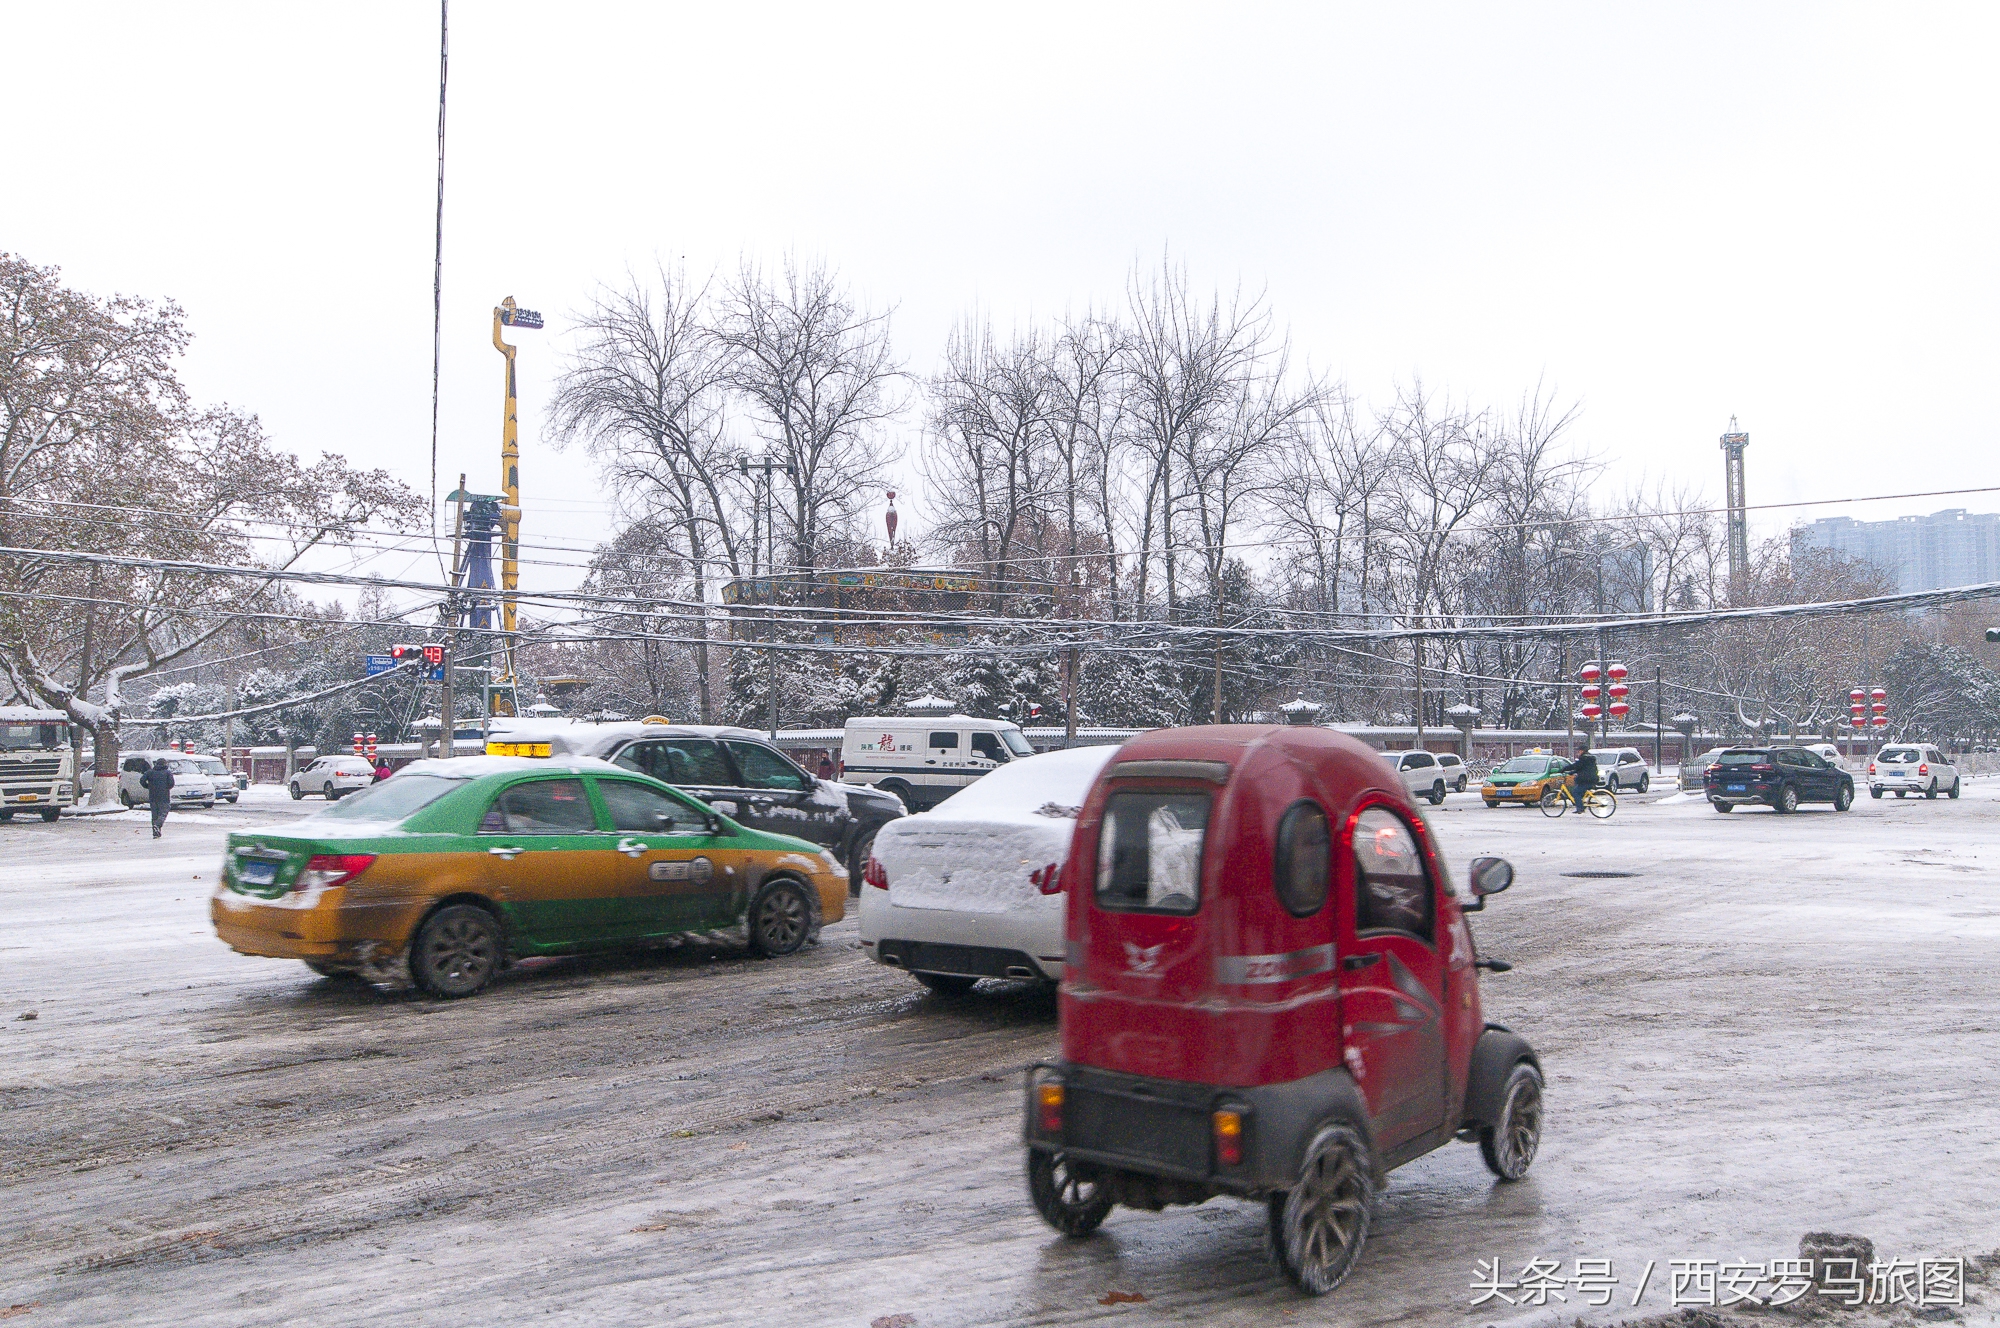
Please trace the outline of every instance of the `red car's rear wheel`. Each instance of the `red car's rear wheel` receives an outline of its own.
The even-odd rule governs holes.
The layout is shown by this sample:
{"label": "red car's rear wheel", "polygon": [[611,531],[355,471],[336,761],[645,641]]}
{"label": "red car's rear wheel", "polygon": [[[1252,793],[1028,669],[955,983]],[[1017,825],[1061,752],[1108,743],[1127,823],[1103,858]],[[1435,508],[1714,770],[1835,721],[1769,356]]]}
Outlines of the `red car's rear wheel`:
{"label": "red car's rear wheel", "polygon": [[1063,1153],[1031,1149],[1026,1163],[1031,1198],[1042,1217],[1054,1228],[1069,1237],[1080,1238],[1095,1230],[1109,1213],[1115,1202],[1107,1187],[1090,1172],[1076,1168]]}
{"label": "red car's rear wheel", "polygon": [[1365,1244],[1374,1195],[1373,1166],[1366,1142],[1358,1130],[1343,1124],[1324,1127],[1308,1146],[1298,1183],[1289,1191],[1269,1200],[1270,1239],[1274,1256],[1287,1277],[1304,1292],[1317,1296],[1334,1290],[1352,1270]]}

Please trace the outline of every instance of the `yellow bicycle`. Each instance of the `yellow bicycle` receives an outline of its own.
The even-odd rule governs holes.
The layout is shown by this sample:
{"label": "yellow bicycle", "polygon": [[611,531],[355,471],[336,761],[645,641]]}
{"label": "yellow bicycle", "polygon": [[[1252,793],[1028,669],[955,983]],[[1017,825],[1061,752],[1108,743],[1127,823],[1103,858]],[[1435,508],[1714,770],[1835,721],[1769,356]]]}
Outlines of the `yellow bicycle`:
{"label": "yellow bicycle", "polygon": [[1539,804],[1545,816],[1560,817],[1573,808],[1584,811],[1599,819],[1606,819],[1614,815],[1617,808],[1617,799],[1614,791],[1604,786],[1594,787],[1583,794],[1580,808],[1568,781],[1563,779],[1545,790]]}

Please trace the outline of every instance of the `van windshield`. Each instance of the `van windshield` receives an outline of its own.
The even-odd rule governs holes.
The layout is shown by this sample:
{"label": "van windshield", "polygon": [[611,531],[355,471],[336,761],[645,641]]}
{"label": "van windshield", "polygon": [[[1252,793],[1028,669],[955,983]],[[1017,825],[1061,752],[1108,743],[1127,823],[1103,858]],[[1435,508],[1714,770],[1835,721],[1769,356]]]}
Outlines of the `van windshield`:
{"label": "van windshield", "polygon": [[1112,910],[1191,914],[1199,908],[1202,857],[1212,796],[1205,792],[1126,792],[1113,794],[1106,802],[1100,833],[1095,893],[1099,906]]}
{"label": "van windshield", "polygon": [[1016,756],[1030,756],[1035,754],[1032,746],[1017,728],[1000,729],[1000,735],[1009,750]]}

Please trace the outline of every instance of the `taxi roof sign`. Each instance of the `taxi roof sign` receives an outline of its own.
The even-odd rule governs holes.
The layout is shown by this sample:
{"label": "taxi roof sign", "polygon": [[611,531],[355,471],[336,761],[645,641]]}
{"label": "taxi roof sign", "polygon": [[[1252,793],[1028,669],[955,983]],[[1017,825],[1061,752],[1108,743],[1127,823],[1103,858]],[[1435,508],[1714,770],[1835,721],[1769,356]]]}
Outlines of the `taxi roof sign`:
{"label": "taxi roof sign", "polygon": [[548,741],[536,742],[509,742],[488,740],[484,751],[490,756],[548,758],[552,755],[551,745]]}

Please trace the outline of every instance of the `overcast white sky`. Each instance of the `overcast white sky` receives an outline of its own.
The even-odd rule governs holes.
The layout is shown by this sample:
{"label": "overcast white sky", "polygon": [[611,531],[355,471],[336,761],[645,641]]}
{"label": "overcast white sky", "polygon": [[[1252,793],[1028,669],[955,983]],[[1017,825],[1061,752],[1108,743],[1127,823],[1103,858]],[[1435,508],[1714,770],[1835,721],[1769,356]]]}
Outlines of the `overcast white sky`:
{"label": "overcast white sky", "polygon": [[[1994,6],[1216,5],[814,6],[460,3],[452,8],[442,471],[496,486],[500,376],[489,311],[507,293],[549,316],[549,331],[522,334],[525,537],[598,538],[605,501],[581,458],[553,455],[538,435],[556,350],[592,287],[663,255],[701,271],[792,251],[826,257],[870,303],[895,306],[895,341],[913,370],[930,368],[951,325],[977,303],[1001,325],[1119,299],[1128,269],[1171,248],[1202,282],[1263,288],[1301,353],[1374,399],[1412,376],[1476,401],[1506,404],[1539,378],[1586,408],[1577,439],[1610,462],[1613,487],[1659,477],[1721,491],[1718,437],[1734,413],[1748,431],[1751,502],[1996,484],[1992,379],[2000,353],[2000,166]],[[178,298],[198,335],[186,374],[198,397],[257,411],[278,440],[309,454],[332,449],[428,488],[437,10],[412,0],[330,6],[0,3],[8,138],[0,243],[89,289]],[[2000,494],[1852,508],[1874,518],[1951,506],[2000,509]],[[527,568],[523,589],[570,584],[560,570]],[[389,576],[422,568],[398,558],[368,564]]]}

